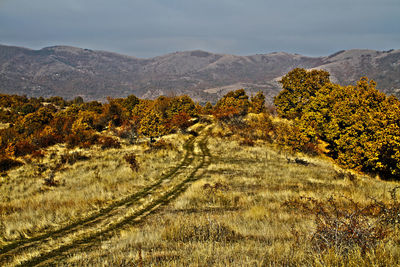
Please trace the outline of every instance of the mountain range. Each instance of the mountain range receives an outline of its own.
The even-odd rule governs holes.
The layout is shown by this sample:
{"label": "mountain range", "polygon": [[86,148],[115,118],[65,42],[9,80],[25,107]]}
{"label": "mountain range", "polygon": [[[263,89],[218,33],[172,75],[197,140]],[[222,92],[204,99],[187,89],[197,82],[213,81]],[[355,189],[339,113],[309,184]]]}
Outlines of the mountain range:
{"label": "mountain range", "polygon": [[331,80],[343,85],[354,84],[364,75],[376,81],[380,90],[388,94],[400,96],[400,50],[379,51],[362,49],[344,50],[328,56],[312,57],[282,52],[244,56],[217,54],[198,50],[173,53],[152,58],[139,58],[103,51],[97,51],[66,46],[56,46],[35,50],[19,47],[0,45],[0,93],[16,94],[39,97],[61,96],[68,99],[81,96],[86,100],[104,100],[107,96],[122,97],[133,94],[141,98],[155,98],[160,95],[176,95],[187,94],[197,101],[202,102],[209,101],[213,102],[228,91],[245,87],[249,94],[262,90],[270,101],[280,91],[279,79],[293,68],[300,67],[308,69],[325,69],[331,73]]}

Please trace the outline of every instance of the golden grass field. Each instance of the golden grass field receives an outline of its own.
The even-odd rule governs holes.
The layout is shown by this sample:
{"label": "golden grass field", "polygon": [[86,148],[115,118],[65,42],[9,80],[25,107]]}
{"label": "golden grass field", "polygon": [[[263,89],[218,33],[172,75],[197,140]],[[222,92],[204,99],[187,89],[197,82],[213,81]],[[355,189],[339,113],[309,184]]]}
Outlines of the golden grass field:
{"label": "golden grass field", "polygon": [[[326,203],[331,196],[339,201],[349,199],[362,205],[366,205],[375,199],[387,203],[391,202],[390,190],[400,183],[384,181],[360,174],[347,174],[327,158],[292,154],[263,141],[257,141],[254,146],[239,146],[240,136],[224,134],[225,129],[217,124],[203,130],[201,135],[195,138],[187,134],[177,134],[165,137],[176,149],[161,150],[146,152],[146,145],[125,145],[120,149],[102,149],[80,150],[81,155],[87,155],[88,159],[68,165],[54,176],[60,185],[53,187],[45,186],[43,181],[49,174],[49,170],[39,170],[41,165],[51,166],[65,149],[60,146],[50,148],[42,162],[36,160],[12,171],[1,178],[0,193],[0,261],[5,265],[31,264],[53,264],[63,266],[304,266],[393,266],[400,265],[400,237],[398,228],[393,228],[387,238],[364,253],[357,247],[348,251],[345,256],[334,250],[316,251],[310,239],[316,228],[314,215],[284,206],[286,201],[309,197]],[[135,223],[115,223],[110,221],[103,227],[109,227],[110,231],[101,232],[91,229],[87,235],[84,226],[77,235],[84,241],[76,243],[65,239],[63,245],[49,242],[47,247],[30,248],[14,256],[12,248],[1,256],[1,248],[36,236],[59,229],[87,217],[125,197],[133,194],[156,182],[161,176],[185,160],[186,153],[191,161],[182,165],[173,177],[161,183],[137,205],[127,206],[115,213],[117,218],[143,210],[149,211],[134,217]],[[128,152],[137,153],[140,167],[139,172],[133,172],[122,158]],[[189,141],[193,139],[193,153],[189,155],[190,147],[185,150],[183,144]],[[156,205],[150,204],[165,196],[166,192],[173,192]],[[294,159],[301,159],[309,165],[297,164]],[[205,149],[205,143],[210,154]]]}
{"label": "golden grass field", "polygon": [[[68,151],[61,145],[50,148],[45,158],[41,160],[36,160],[17,169],[10,171],[5,177],[1,177],[0,211],[1,213],[0,244],[26,236],[33,235],[49,229],[55,229],[76,219],[84,217],[118,199],[137,191],[158,179],[160,172],[181,160],[182,144],[187,137],[172,135],[167,138],[174,141],[176,149],[155,151],[150,153],[143,153],[149,148],[145,145],[132,145],[126,144],[120,149],[101,150],[100,148],[88,149],[76,149],[72,151]],[[49,187],[44,184],[44,179],[50,175],[51,167],[55,165],[61,155],[75,152],[87,156],[86,160],[78,161],[72,165],[66,164],[63,169],[55,174],[55,180],[61,184],[57,187]],[[124,154],[133,153],[139,154],[138,158],[141,169],[135,174],[123,159]]]}

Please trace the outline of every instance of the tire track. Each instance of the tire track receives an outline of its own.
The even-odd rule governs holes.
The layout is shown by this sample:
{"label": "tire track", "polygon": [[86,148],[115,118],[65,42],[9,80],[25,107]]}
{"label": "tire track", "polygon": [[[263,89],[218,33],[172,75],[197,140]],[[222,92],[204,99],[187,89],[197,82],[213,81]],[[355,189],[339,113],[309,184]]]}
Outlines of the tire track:
{"label": "tire track", "polygon": [[211,156],[209,151],[206,145],[207,141],[207,136],[198,143],[201,151],[200,162],[189,174],[185,179],[181,181],[171,189],[164,193],[162,196],[146,205],[141,209],[117,223],[90,236],[77,240],[70,244],[62,246],[45,254],[40,255],[22,263],[20,266],[38,266],[36,265],[55,266],[59,262],[68,257],[68,255],[92,248],[100,245],[102,241],[112,238],[117,232],[122,230],[127,227],[136,225],[144,221],[147,216],[157,211],[158,209],[167,204],[184,192],[191,183],[199,179],[204,173],[198,173],[199,169],[203,169],[209,165]]}
{"label": "tire track", "polygon": [[[22,255],[30,249],[42,246],[47,243],[51,244],[69,234],[73,235],[77,232],[94,227],[114,217],[127,209],[131,206],[139,202],[144,198],[154,193],[158,189],[162,187],[162,183],[173,179],[186,171],[197,157],[194,152],[194,145],[197,138],[193,136],[185,143],[184,148],[186,151],[185,156],[181,163],[164,175],[155,183],[147,187],[141,191],[126,198],[116,202],[95,214],[66,226],[60,229],[53,231],[34,237],[22,240],[6,245],[0,249],[0,264],[10,263],[16,255]],[[164,196],[155,201],[152,201],[123,220],[115,224],[110,223],[103,225],[105,230],[99,232],[99,234],[104,234],[104,231],[108,231],[119,228],[122,225],[127,224],[125,220],[131,220],[143,215],[147,211],[151,211],[155,207],[166,200]],[[70,245],[62,245],[61,247],[43,255],[51,256],[54,252],[66,250]],[[40,256],[22,263],[25,265],[32,265],[36,264],[34,259],[38,260],[44,257]],[[80,238],[72,244],[81,242],[83,240],[91,240],[90,235],[89,238]],[[172,193],[166,195],[172,195]]]}

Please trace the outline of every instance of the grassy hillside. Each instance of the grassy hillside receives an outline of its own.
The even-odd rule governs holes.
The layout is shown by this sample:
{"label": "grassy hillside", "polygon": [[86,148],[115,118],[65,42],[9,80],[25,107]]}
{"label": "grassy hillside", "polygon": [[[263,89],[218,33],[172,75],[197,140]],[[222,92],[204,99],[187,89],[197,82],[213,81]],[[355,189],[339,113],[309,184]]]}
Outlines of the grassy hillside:
{"label": "grassy hillside", "polygon": [[[382,181],[340,169],[329,159],[290,153],[264,141],[245,144],[240,136],[233,134],[222,123],[218,125],[194,125],[192,129],[200,135],[176,134],[165,137],[173,148],[152,151],[145,145],[123,145],[121,149],[101,150],[95,147],[75,151],[88,158],[68,165],[54,175],[59,186],[45,186],[44,181],[49,175],[45,169],[57,158],[66,153],[60,144],[47,149],[55,151],[41,161],[35,161],[9,172],[0,185],[1,206],[1,232],[0,261],[1,265],[32,264],[45,264],[94,266],[243,266],[350,265],[354,266],[367,265],[392,266],[400,264],[399,227],[397,214],[388,215],[398,206],[389,192],[400,183]],[[135,152],[140,168],[135,173],[122,158],[127,152]],[[392,224],[383,224],[382,213],[395,220]],[[342,233],[342,229],[355,231],[352,238]],[[346,212],[352,215],[353,221],[343,216]],[[330,230],[336,230],[337,236],[329,236]]]}
{"label": "grassy hillside", "polygon": [[370,266],[400,266],[400,171],[399,100],[378,92],[373,81],[363,78],[354,86],[343,87],[329,82],[329,72],[295,69],[282,78],[284,90],[275,100],[276,108],[265,106],[265,97],[261,92],[249,98],[243,89],[227,93],[213,106],[209,103],[204,106],[195,103],[188,96],[160,97],[153,101],[140,99],[133,95],[123,99],[109,99],[108,103],[84,102],[81,97],[68,102],[61,98],[39,99],[0,94],[0,266],[45,266],[49,265],[72,266]]}

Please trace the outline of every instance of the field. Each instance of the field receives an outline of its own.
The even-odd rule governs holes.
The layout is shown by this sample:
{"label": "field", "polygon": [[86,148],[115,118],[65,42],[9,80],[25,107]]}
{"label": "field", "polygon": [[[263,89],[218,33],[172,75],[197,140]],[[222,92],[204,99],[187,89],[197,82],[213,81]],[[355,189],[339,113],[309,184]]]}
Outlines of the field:
{"label": "field", "polygon": [[[100,266],[342,266],[394,266],[400,264],[400,243],[398,221],[383,228],[386,232],[376,236],[368,235],[380,232],[379,212],[363,213],[370,204],[376,209],[378,202],[389,210],[397,207],[391,194],[398,183],[385,181],[340,169],[328,158],[293,154],[263,141],[257,141],[253,144],[244,145],[240,136],[227,134],[221,125],[207,125],[196,125],[192,128],[199,135],[183,134],[168,135],[164,139],[173,146],[158,150],[150,149],[147,144],[123,144],[122,148],[105,150],[99,148],[68,151],[61,145],[50,147],[44,159],[33,161],[9,172],[2,178],[0,188],[0,237],[0,265],[5,266],[21,265]],[[357,235],[365,243],[357,243],[323,234],[329,229],[329,221],[347,222],[339,215],[347,211],[357,219],[348,229],[357,231],[368,229],[369,233],[361,232]],[[74,162],[66,163],[60,171],[52,172],[58,159],[74,153],[81,156]],[[128,153],[136,153],[139,166],[138,172],[133,171],[123,158]],[[46,185],[45,179],[54,178],[55,186]],[[318,210],[333,210],[332,214],[320,214]],[[337,227],[336,234],[343,228]]]}

